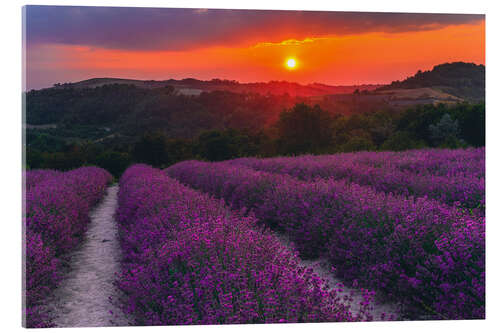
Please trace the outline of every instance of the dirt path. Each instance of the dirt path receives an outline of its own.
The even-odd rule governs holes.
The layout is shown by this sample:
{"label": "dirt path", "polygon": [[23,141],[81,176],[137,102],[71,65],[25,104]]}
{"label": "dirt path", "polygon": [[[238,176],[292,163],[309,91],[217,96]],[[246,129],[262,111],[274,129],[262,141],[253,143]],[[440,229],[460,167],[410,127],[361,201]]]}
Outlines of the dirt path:
{"label": "dirt path", "polygon": [[[307,260],[299,258],[299,264],[302,266],[313,269],[314,273],[315,273],[326,281],[330,287],[339,288],[340,284],[342,291],[339,296],[348,296],[352,297],[351,310],[352,314],[359,314],[359,305],[364,299],[363,294],[360,290],[347,287],[343,284],[341,280],[337,278],[333,272],[329,271],[328,267],[329,267],[328,263],[325,259]],[[382,314],[385,314],[385,321],[390,318],[397,319],[401,316],[399,309],[401,308],[398,304],[390,303],[382,303],[377,300],[373,300],[370,309],[370,313],[374,316],[373,321],[380,321]],[[294,245],[286,235],[275,233],[276,236],[280,241],[284,245],[293,251],[296,250]]]}
{"label": "dirt path", "polygon": [[120,268],[120,249],[117,234],[117,226],[113,216],[117,207],[117,200],[118,186],[114,185],[108,188],[107,193],[103,199],[90,214],[91,222],[83,240],[82,246],[73,253],[70,259],[70,269],[59,287],[48,302],[50,309],[55,316],[54,323],[57,327],[86,327],[109,326],[123,326],[128,324],[121,311],[113,306],[110,301],[110,297],[116,298],[114,284],[115,274]]}

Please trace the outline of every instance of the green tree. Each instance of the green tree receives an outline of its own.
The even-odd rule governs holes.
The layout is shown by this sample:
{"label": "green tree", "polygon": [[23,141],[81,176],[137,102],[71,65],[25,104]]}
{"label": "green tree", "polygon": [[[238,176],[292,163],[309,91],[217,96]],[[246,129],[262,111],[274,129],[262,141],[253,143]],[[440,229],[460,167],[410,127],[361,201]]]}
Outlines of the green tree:
{"label": "green tree", "polygon": [[198,143],[196,149],[197,152],[201,157],[210,161],[220,161],[239,157],[239,149],[240,149],[238,140],[234,132],[230,130],[228,131],[217,131],[215,130],[202,133],[198,138]]}
{"label": "green tree", "polygon": [[365,136],[353,136],[349,138],[349,139],[345,144],[341,145],[338,149],[339,152],[346,152],[367,151],[372,151],[376,149],[376,147],[369,137]]}
{"label": "green tree", "polygon": [[133,157],[136,162],[145,163],[151,165],[155,167],[163,167],[169,164],[169,161],[167,151],[166,136],[162,133],[157,132],[149,135],[149,133],[143,135],[138,142],[134,145],[133,152]]}
{"label": "green tree", "polygon": [[25,157],[27,166],[31,169],[38,169],[42,167],[43,163],[43,157],[41,152],[35,149],[28,147],[26,149],[26,155]]}
{"label": "green tree", "polygon": [[54,169],[58,170],[65,171],[77,168],[84,164],[84,159],[82,155],[79,151],[75,150],[76,151],[63,152],[47,153],[43,153],[43,162],[40,168],[50,169]]}
{"label": "green tree", "polygon": [[317,105],[311,107],[303,103],[295,105],[292,109],[281,112],[279,119],[276,125],[277,127],[279,144],[283,153],[288,154],[319,153],[327,151],[331,144],[332,140],[332,118],[330,114],[322,109]]}
{"label": "green tree", "polygon": [[97,156],[95,163],[96,165],[105,169],[111,173],[115,178],[119,178],[121,175],[132,162],[130,155],[128,153],[112,151],[105,151]]}
{"label": "green tree", "polygon": [[458,136],[459,132],[459,127],[458,120],[453,120],[447,112],[436,124],[432,124],[429,126],[430,136],[431,139],[436,146],[445,147],[456,148],[464,144],[461,141]]}
{"label": "green tree", "polygon": [[417,140],[411,136],[409,132],[403,131],[397,131],[392,135],[381,145],[380,149],[384,151],[401,151],[411,149],[416,149],[425,147],[425,142]]}
{"label": "green tree", "polygon": [[166,147],[168,156],[169,156],[168,160],[169,164],[174,164],[181,161],[185,160],[194,159],[193,148],[193,143],[191,140],[181,139],[168,139],[166,142]]}
{"label": "green tree", "polygon": [[390,137],[394,134],[395,130],[395,124],[393,119],[393,115],[387,112],[380,111],[365,115],[369,118],[369,125],[368,130],[375,145],[379,147]]}
{"label": "green tree", "polygon": [[485,104],[483,103],[473,105],[464,103],[459,105],[458,105],[454,114],[455,114],[459,122],[460,128],[460,136],[468,143],[472,145],[477,147],[485,145]]}

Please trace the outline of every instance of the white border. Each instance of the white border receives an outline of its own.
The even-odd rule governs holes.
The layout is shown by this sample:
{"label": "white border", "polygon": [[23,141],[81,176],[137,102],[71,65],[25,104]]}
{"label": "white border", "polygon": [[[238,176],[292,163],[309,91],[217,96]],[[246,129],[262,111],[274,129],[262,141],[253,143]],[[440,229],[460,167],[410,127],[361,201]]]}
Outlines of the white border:
{"label": "white border", "polygon": [[[126,0],[48,1],[25,2],[17,0],[2,1],[1,17],[2,73],[1,83],[2,101],[0,113],[2,117],[1,122],[1,195],[0,200],[2,212],[0,240],[2,259],[0,268],[1,288],[0,327],[13,331],[21,330],[21,222],[21,54],[21,6],[28,4],[61,5],[80,5],[154,7],[229,8],[268,9],[287,9],[353,11],[415,12],[454,13],[486,13],[487,41],[486,71],[487,75],[487,276],[487,320],[480,321],[404,322],[303,324],[214,326],[164,327],[147,328],[147,331],[196,332],[235,331],[252,332],[256,329],[268,332],[272,330],[297,332],[305,330],[326,331],[339,330],[343,332],[415,332],[444,330],[463,331],[479,331],[486,332],[499,324],[499,289],[495,282],[499,281],[497,260],[499,211],[495,202],[499,192],[500,181],[495,168],[498,164],[498,150],[500,118],[500,104],[496,92],[499,88],[498,82],[500,56],[498,46],[498,37],[500,17],[496,1],[421,0],[408,2],[397,0],[381,0],[375,1],[365,0],[335,1],[309,0],[305,1],[291,0],[285,1],[247,0],[235,2],[227,0],[198,0],[174,1],[146,0],[142,1]],[[83,328],[80,332],[92,332],[104,330],[116,332],[123,330],[138,332],[140,328],[103,328],[91,329]],[[57,329],[62,332],[68,329]]]}

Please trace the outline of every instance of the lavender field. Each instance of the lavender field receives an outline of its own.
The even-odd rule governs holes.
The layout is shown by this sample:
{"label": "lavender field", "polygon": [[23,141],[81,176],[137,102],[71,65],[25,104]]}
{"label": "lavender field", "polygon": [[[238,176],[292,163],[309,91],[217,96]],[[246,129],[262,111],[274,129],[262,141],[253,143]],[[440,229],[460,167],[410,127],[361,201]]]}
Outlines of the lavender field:
{"label": "lavender field", "polygon": [[[97,318],[100,325],[160,325],[321,322],[386,320],[478,319],[485,318],[485,149],[431,149],[400,152],[368,152],[328,155],[268,158],[243,158],[219,162],[183,161],[162,170],[143,164],[130,166],[115,185],[108,187],[113,179],[107,171],[94,167],[84,167],[67,172],[36,170],[26,172],[26,204],[25,223],[26,245],[25,309],[27,327],[64,326],[68,318],[84,317]],[[78,297],[66,290],[76,283],[105,286],[107,297]],[[66,297],[63,307],[54,305],[60,297]],[[88,272],[95,272],[90,283],[85,277]],[[72,322],[68,326],[90,326]]]}
{"label": "lavender field", "polygon": [[53,314],[45,311],[43,301],[61,282],[64,276],[64,269],[67,264],[68,256],[80,243],[90,222],[89,213],[91,209],[102,197],[112,177],[107,171],[94,167],[83,167],[69,172],[60,172],[48,170],[39,170],[27,171],[24,176],[25,182],[23,225],[24,229],[24,272],[23,282],[24,324],[28,327],[46,327],[51,326]]}

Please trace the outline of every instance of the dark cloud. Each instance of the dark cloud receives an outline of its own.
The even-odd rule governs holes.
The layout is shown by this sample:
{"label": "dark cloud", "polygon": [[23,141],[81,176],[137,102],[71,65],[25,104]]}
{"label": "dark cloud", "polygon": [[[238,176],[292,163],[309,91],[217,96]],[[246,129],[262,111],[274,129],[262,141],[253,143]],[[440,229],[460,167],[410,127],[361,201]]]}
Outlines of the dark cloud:
{"label": "dark cloud", "polygon": [[297,39],[327,35],[341,35],[368,32],[386,32],[390,33],[436,29],[450,25],[473,23],[484,20],[484,15],[455,14],[374,13],[350,12],[275,11],[253,10],[214,10],[150,8],[99,7],[40,6],[26,6],[26,30],[28,43],[56,43],[91,46],[115,49],[140,50],[180,50],[196,48],[211,45],[234,45],[243,43],[276,42],[291,38]]}

